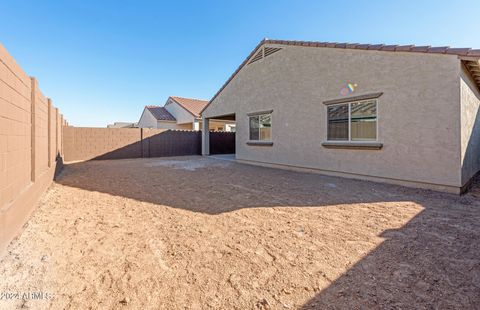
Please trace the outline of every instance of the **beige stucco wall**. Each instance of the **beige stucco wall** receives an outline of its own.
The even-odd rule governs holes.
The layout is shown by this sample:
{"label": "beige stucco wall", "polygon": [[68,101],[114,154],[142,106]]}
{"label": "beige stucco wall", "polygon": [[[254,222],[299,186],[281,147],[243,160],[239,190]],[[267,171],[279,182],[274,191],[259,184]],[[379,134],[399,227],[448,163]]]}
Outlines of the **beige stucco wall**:
{"label": "beige stucco wall", "polygon": [[191,130],[192,128],[192,124],[177,124],[176,122],[168,121],[158,121],[157,123],[157,127],[155,128],[164,129],[174,129]]}
{"label": "beige stucco wall", "polygon": [[37,85],[35,89],[35,127],[36,125],[35,134],[35,174],[40,175],[44,173],[48,168],[48,104],[47,99],[40,90]]}
{"label": "beige stucco wall", "polygon": [[165,103],[165,107],[170,114],[172,114],[176,119],[178,124],[193,123],[195,119],[195,116],[194,116],[174,101],[170,99],[168,99],[166,105]]}
{"label": "beige stucco wall", "polygon": [[157,120],[148,109],[144,108],[144,109],[138,123],[138,127],[141,128],[157,128]]}
{"label": "beige stucco wall", "polygon": [[177,124],[177,122],[173,121],[158,121],[152,114],[149,110],[145,109],[144,110],[140,119],[138,123],[138,127],[141,128],[148,128],[169,129],[192,130],[192,124]]}
{"label": "beige stucco wall", "polygon": [[463,65],[461,68],[460,82],[461,96],[461,146],[462,184],[467,183],[480,169],[480,116],[479,112],[480,104],[480,93],[474,81],[471,76],[466,70]]}
{"label": "beige stucco wall", "polygon": [[[455,188],[461,186],[460,163],[460,112],[459,105],[460,91],[459,82],[460,68],[457,56],[401,52],[388,52],[290,46],[278,45],[282,50],[264,59],[244,67],[203,113],[206,118],[235,113],[237,126],[236,153],[237,159],[318,169],[327,172],[339,172],[358,177],[371,176],[391,181],[399,180],[432,184]],[[326,100],[341,98],[340,91],[349,82],[358,84],[358,89],[351,95],[358,95],[379,92],[385,93],[378,99],[378,141],[384,144],[382,150],[362,150],[328,149],[322,147],[322,142],[326,141],[326,107],[322,102]],[[246,145],[248,137],[248,113],[272,109],[272,133],[273,147]]]}

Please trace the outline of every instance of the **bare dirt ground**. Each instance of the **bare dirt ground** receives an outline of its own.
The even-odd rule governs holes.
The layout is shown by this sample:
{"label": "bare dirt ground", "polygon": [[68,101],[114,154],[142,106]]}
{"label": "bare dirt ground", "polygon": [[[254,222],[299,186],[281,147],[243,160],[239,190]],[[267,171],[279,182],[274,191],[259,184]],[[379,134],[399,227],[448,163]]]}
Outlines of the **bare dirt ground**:
{"label": "bare dirt ground", "polygon": [[480,302],[480,187],[476,185],[472,192],[462,197],[388,185],[257,167],[209,158],[183,157],[179,158],[96,161],[67,165],[57,181],[45,194],[21,235],[10,244],[6,254],[0,261],[0,293],[42,292],[48,298],[36,299],[31,297],[0,299],[0,308],[65,309],[317,309],[333,308],[354,309],[380,308],[385,309],[478,309]]}

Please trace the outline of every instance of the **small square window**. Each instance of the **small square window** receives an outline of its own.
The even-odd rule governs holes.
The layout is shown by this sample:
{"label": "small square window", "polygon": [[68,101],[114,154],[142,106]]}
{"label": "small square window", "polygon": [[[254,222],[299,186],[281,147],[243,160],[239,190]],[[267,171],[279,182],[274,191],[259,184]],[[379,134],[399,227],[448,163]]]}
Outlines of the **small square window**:
{"label": "small square window", "polygon": [[260,114],[262,115],[249,116],[249,139],[253,141],[257,140],[262,141],[271,141],[271,114]]}

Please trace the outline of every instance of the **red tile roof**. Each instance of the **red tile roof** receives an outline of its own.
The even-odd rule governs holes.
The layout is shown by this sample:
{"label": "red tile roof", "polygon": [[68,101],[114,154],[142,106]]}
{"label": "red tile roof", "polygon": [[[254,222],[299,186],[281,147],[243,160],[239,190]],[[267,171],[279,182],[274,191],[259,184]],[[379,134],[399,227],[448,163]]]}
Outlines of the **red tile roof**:
{"label": "red tile roof", "polygon": [[440,54],[447,54],[473,58],[476,59],[480,59],[480,49],[462,48],[438,47],[425,46],[405,45],[362,44],[354,43],[319,42],[305,41],[277,40],[265,39],[260,42],[222,86],[205,107],[200,111],[200,115],[212,101],[216,98],[235,76],[246,64],[249,59],[265,44],[271,44],[286,45],[310,47],[338,48],[343,49],[350,49],[371,50],[391,52],[410,52]]}
{"label": "red tile roof", "polygon": [[208,103],[209,102],[208,100],[194,99],[174,96],[169,97],[174,101],[176,102],[186,110],[192,114],[193,116],[198,117],[200,116],[200,113],[203,109]]}
{"label": "red tile roof", "polygon": [[157,120],[172,121],[176,121],[176,118],[171,114],[163,107],[157,106],[147,106],[144,108],[148,109]]}

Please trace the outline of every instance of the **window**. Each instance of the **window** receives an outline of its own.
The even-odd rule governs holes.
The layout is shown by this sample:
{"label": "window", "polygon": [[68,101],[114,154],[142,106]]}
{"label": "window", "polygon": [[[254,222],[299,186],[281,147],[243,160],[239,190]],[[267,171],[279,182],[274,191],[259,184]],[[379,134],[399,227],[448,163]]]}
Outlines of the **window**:
{"label": "window", "polygon": [[249,140],[271,141],[271,114],[262,114],[260,115],[249,116]]}
{"label": "window", "polygon": [[377,141],[377,101],[375,100],[366,101],[354,102],[329,106],[327,116],[328,120],[327,139],[330,141]]}

